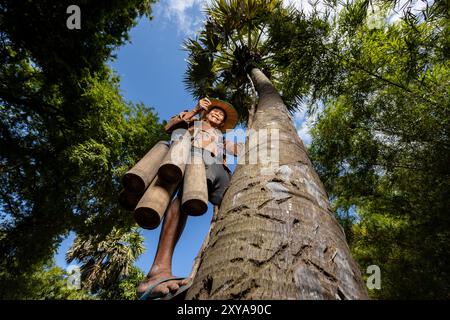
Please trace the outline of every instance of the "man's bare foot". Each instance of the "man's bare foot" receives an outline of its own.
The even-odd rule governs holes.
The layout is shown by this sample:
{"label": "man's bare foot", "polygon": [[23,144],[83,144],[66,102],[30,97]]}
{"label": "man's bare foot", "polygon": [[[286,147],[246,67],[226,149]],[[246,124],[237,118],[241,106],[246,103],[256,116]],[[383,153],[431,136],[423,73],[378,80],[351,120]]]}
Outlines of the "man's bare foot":
{"label": "man's bare foot", "polygon": [[[184,279],[180,280],[173,280],[161,283],[153,289],[152,294],[156,296],[161,296],[169,294],[169,292],[174,293],[182,286],[187,284],[189,281],[189,279]],[[171,272],[161,272],[153,274],[150,273],[145,279],[145,280],[140,283],[137,289],[138,295],[142,295],[148,288],[156,283],[161,280],[174,277]]]}

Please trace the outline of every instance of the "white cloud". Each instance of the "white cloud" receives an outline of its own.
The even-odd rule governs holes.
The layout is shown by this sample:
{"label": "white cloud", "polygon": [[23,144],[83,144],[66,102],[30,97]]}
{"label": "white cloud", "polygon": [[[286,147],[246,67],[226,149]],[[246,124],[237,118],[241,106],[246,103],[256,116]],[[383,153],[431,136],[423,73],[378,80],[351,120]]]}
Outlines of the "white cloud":
{"label": "white cloud", "polygon": [[[212,0],[161,0],[154,6],[154,13],[156,18],[164,19],[169,23],[174,23],[181,34],[192,37],[200,30],[203,25],[205,19],[205,15],[203,11],[204,6],[211,3]],[[285,5],[292,5],[299,10],[303,10],[307,14],[311,12],[312,10],[311,0],[284,0]],[[320,11],[324,11],[326,6],[320,0],[317,6]]]}
{"label": "white cloud", "polygon": [[308,121],[304,121],[301,126],[300,129],[297,130],[298,135],[299,135],[305,145],[305,146],[309,147],[312,141],[312,139],[310,131],[312,127],[312,122]]}
{"label": "white cloud", "polygon": [[314,117],[307,114],[307,107],[304,103],[298,107],[298,112],[297,110],[294,114],[294,118],[293,120],[298,134],[302,140],[305,145],[308,146],[311,144],[311,140],[312,140],[310,132],[313,122]]}
{"label": "white cloud", "polygon": [[211,0],[161,0],[155,7],[155,16],[161,18],[166,19],[168,23],[174,23],[180,33],[186,36],[194,36],[203,25],[205,17],[203,10],[204,5]]}
{"label": "white cloud", "polygon": [[312,141],[311,131],[315,124],[318,120],[319,116],[324,112],[325,106],[323,102],[319,101],[315,103],[313,114],[308,114],[308,107],[307,103],[303,102],[297,106],[297,110],[294,114],[293,119],[298,134],[302,140],[305,146],[309,147]]}
{"label": "white cloud", "polygon": [[299,124],[305,120],[307,115],[307,109],[306,105],[303,104],[298,107],[298,112],[297,110],[294,114],[294,122],[297,124],[295,125]]}
{"label": "white cloud", "polygon": [[[284,0],[284,4],[285,6],[289,5],[293,5],[297,10],[302,11],[307,15],[311,13],[313,9],[313,3],[317,1],[316,0],[312,1],[313,0]],[[316,6],[318,12],[325,13],[325,12],[328,7],[329,10],[329,6],[323,1],[318,0]],[[340,2],[338,5],[338,11],[342,8],[342,4]]]}
{"label": "white cloud", "polygon": [[[311,1],[305,0],[284,0],[284,4],[287,5],[293,5],[296,9],[300,11],[304,11],[307,14],[311,12],[313,7],[311,3]],[[320,1],[318,4],[318,8],[322,8],[324,6],[323,5]]]}
{"label": "white cloud", "polygon": [[426,9],[427,5],[431,5],[435,0],[399,0],[396,4],[394,8],[390,10],[388,20],[390,23],[394,23],[404,17],[406,11],[409,11],[417,16],[421,12]]}

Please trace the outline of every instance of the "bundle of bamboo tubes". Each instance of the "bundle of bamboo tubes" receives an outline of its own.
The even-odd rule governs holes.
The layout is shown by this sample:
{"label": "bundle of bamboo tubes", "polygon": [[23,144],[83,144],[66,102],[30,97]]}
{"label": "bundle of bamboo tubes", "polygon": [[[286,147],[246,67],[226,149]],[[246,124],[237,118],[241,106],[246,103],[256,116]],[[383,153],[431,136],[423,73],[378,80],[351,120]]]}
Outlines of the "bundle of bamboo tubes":
{"label": "bundle of bamboo tubes", "polygon": [[132,211],[136,224],[145,229],[154,229],[158,227],[167,209],[176,190],[183,178],[182,210],[187,214],[195,216],[203,214],[207,211],[207,202],[208,198],[205,168],[202,157],[198,155],[190,155],[191,145],[190,135],[186,134],[170,144],[164,141],[159,142],[133,167],[123,176],[122,183],[124,187],[119,196],[119,202],[125,210]]}

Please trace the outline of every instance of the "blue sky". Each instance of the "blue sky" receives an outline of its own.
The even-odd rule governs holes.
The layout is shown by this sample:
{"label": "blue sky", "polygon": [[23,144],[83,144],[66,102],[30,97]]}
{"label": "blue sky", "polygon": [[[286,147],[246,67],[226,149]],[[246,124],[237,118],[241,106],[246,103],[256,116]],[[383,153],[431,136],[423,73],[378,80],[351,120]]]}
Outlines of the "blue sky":
{"label": "blue sky", "polygon": [[[182,49],[183,41],[194,34],[201,26],[204,18],[201,8],[205,0],[162,0],[153,6],[153,20],[141,19],[139,23],[131,32],[131,43],[120,48],[116,53],[117,59],[110,64],[121,78],[121,90],[124,98],[135,103],[142,102],[146,105],[153,107],[161,120],[167,119],[181,110],[194,107],[196,102],[185,89],[182,81],[186,65],[185,59],[188,55]],[[189,274],[194,259],[208,231],[212,215],[211,204],[208,212],[200,217],[189,217],[185,230],[176,248],[173,263],[173,273],[178,276],[185,276]],[[160,231],[160,227],[153,231],[141,230],[144,236],[146,252],[137,260],[136,265],[146,273],[149,269],[155,254]],[[293,117],[299,133],[306,144],[310,144],[309,127],[310,123],[304,111],[300,111]],[[72,232],[61,245],[56,255],[56,263],[63,268],[67,267],[64,257],[75,236]]]}

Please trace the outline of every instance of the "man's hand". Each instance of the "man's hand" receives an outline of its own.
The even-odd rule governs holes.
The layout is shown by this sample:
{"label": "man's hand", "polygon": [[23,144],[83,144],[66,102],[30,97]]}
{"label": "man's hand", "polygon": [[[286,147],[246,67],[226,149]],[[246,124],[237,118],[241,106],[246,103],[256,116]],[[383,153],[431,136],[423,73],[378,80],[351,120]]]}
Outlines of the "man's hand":
{"label": "man's hand", "polygon": [[198,103],[194,108],[192,111],[184,111],[179,114],[179,117],[185,120],[186,121],[190,121],[195,115],[204,110],[209,111],[208,106],[211,105],[211,101],[207,98],[201,98]]}
{"label": "man's hand", "polygon": [[183,119],[187,120],[186,117],[189,113],[188,111],[183,111],[181,112],[180,112],[179,116],[182,120]]}
{"label": "man's hand", "polygon": [[208,108],[209,105],[210,107],[211,103],[209,99],[205,97],[205,98],[200,99],[195,109],[196,112],[200,112],[204,110],[206,111],[210,110]]}

